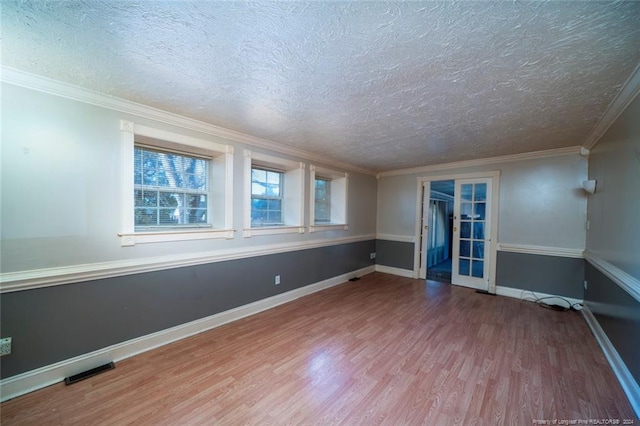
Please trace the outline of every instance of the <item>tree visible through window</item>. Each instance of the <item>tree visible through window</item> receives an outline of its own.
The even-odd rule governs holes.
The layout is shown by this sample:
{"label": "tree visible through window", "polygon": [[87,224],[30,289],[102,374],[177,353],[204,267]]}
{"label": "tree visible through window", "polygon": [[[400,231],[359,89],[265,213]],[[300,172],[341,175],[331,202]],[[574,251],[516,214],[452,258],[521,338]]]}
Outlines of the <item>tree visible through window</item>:
{"label": "tree visible through window", "polygon": [[283,172],[252,167],[251,172],[251,226],[257,227],[266,226],[276,226],[284,224],[283,215]]}
{"label": "tree visible through window", "polygon": [[134,150],[134,194],[135,226],[139,228],[149,227],[200,226],[208,224],[209,170],[210,165],[208,159],[136,146]]}
{"label": "tree visible through window", "polygon": [[315,194],[314,213],[315,223],[329,223],[331,220],[331,208],[330,204],[331,200],[331,196],[330,192],[331,186],[331,181],[325,178],[315,177]]}

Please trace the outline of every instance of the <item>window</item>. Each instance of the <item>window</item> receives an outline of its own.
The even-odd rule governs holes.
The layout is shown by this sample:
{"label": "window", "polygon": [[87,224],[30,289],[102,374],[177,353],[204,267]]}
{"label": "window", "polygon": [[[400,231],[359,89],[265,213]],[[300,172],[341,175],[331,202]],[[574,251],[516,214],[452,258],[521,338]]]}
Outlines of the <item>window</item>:
{"label": "window", "polygon": [[217,238],[233,238],[232,219],[232,205],[233,147],[212,141],[194,138],[128,122],[121,121],[122,149],[122,229],[118,234],[124,247],[142,243]]}
{"label": "window", "polygon": [[348,229],[347,218],[347,202],[348,174],[334,170],[318,167],[311,164],[310,171],[312,184],[310,190],[312,197],[310,197],[310,232],[315,232],[325,230]]}
{"label": "window", "polygon": [[315,181],[314,195],[315,199],[315,206],[314,211],[315,223],[331,223],[331,208],[330,210],[331,202],[331,179],[316,176]]}
{"label": "window", "polygon": [[251,173],[252,178],[251,183],[251,227],[284,225],[282,207],[283,209],[283,181],[284,173],[280,171],[257,168],[252,168]]}
{"label": "window", "polygon": [[304,215],[304,177],[305,167],[304,163],[245,150],[244,154],[245,186],[245,207],[243,236],[248,237],[263,235],[289,233],[304,233],[303,219]]}
{"label": "window", "polygon": [[153,149],[137,145],[134,150],[134,224],[136,230],[158,227],[195,226],[211,226],[208,221],[209,181],[209,159]]}

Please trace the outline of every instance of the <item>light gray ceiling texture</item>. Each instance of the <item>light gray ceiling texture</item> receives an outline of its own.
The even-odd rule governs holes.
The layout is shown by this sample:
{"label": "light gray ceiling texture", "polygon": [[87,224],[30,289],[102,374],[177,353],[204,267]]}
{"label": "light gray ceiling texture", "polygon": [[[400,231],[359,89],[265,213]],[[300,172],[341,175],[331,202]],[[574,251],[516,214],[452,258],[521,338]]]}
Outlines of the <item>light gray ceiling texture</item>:
{"label": "light gray ceiling texture", "polygon": [[640,61],[640,2],[417,2],[264,1],[256,2],[176,1],[2,1],[2,63],[7,66],[158,108],[375,171],[388,170],[579,145],[585,141]]}

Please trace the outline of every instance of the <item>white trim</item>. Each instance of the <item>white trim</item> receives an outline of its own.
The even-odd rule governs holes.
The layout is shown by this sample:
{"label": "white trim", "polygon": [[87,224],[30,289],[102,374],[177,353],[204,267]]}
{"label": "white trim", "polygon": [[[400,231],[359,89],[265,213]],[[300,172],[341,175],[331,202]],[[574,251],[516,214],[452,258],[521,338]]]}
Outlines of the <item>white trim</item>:
{"label": "white trim", "polygon": [[[244,220],[243,237],[248,238],[255,236],[291,233],[305,233],[304,222],[305,170],[306,166],[305,162],[300,162],[255,152],[244,148]],[[259,166],[276,168],[283,171],[283,185],[284,189],[283,206],[283,215],[284,225],[276,226],[253,227],[251,220],[252,186],[252,169]]]}
{"label": "white trim", "polygon": [[[142,125],[126,120],[120,120],[121,142],[121,230],[118,234],[123,247],[134,246],[140,243],[152,243],[220,238],[233,239],[234,235],[232,220],[233,182],[233,165],[234,147],[211,140],[200,139],[152,127]],[[209,215],[212,227],[200,228],[177,228],[155,229],[151,231],[136,231],[134,221],[134,202],[132,194],[134,193],[134,151],[137,139],[142,139],[151,146],[170,148],[186,146],[186,150],[194,149],[210,158],[210,178],[211,186],[208,192],[209,203],[213,203],[222,213],[214,213],[209,204]],[[222,167],[222,175],[214,177],[214,173],[219,173]]]}
{"label": "white trim", "polygon": [[316,162],[347,169],[368,175],[375,176],[376,172],[372,170],[334,160],[329,159],[324,156],[280,144],[275,142],[221,127],[130,101],[96,92],[71,84],[62,82],[32,74],[3,65],[0,70],[0,79],[6,83],[101,107],[157,121],[232,141],[266,149]]}
{"label": "white trim", "polygon": [[394,275],[409,278],[415,278],[414,271],[405,269],[386,266],[385,265],[375,264],[375,271],[378,272]]}
{"label": "white trim", "polygon": [[344,224],[334,224],[330,223],[328,224],[317,224],[309,227],[309,231],[310,233],[326,231],[335,230],[348,230],[348,225]]}
{"label": "white trim", "polygon": [[224,207],[225,216],[224,217],[224,229],[233,229],[233,210],[234,188],[234,147],[227,145],[227,155],[223,156],[225,173],[224,180],[225,184]]}
{"label": "white trim", "polygon": [[[134,132],[135,126],[133,122],[122,120],[120,122],[120,145],[121,153],[120,176],[120,203],[121,219],[120,226],[122,235],[135,233],[134,196],[134,155],[135,137]],[[121,246],[131,246],[135,245],[135,240],[128,237],[126,238],[121,238]]]}
{"label": "white trim", "polygon": [[[567,155],[575,155],[580,154],[580,146],[572,146],[547,150],[531,152],[494,157],[430,165],[382,172],[377,174],[378,179],[382,177],[402,175],[430,173],[439,171],[456,169],[503,163],[552,157]],[[438,179],[431,180],[448,180],[437,175]]]}
{"label": "white trim", "polygon": [[596,340],[601,348],[608,362],[626,395],[636,415],[640,418],[640,387],[602,328],[587,305],[582,310],[583,315]]}
{"label": "white trim", "polygon": [[[348,173],[321,167],[312,164],[309,168],[309,233],[321,231],[334,230],[348,230]],[[317,174],[322,177],[331,179],[330,200],[330,223],[315,223],[315,183]]]}
{"label": "white trim", "polygon": [[492,178],[501,176],[501,171],[497,170],[493,171],[473,172],[454,173],[443,175],[427,175],[418,177],[418,183],[420,187],[426,182],[448,180],[469,179],[473,179]]}
{"label": "white trim", "polygon": [[160,144],[165,142],[199,148],[209,152],[213,151],[217,154],[227,153],[229,149],[229,145],[225,144],[226,141],[216,141],[217,138],[205,140],[205,139],[191,137],[183,134],[172,132],[157,128],[129,122],[122,120],[121,131],[127,131],[126,128],[130,128],[130,124],[133,124],[133,130],[129,131],[136,136],[140,136],[144,137],[145,142],[151,138],[150,144],[155,145],[154,140],[158,140]]}
{"label": "white trim", "polygon": [[544,298],[546,303],[554,303],[553,299],[545,299],[548,298],[559,298],[558,304],[561,304],[563,299],[571,303],[572,305],[577,304],[583,304],[583,300],[569,297],[538,292],[501,286],[496,286],[495,295],[504,296],[521,300],[529,301],[533,302],[537,299]]}
{"label": "white trim", "polygon": [[635,304],[631,305],[631,304],[624,305],[620,304],[597,302],[593,300],[587,300],[585,303],[592,312],[595,311],[598,315],[602,315],[608,318],[613,318],[625,321],[636,321],[640,320],[640,311]]}
{"label": "white trim", "polygon": [[187,254],[177,254],[139,259],[128,259],[97,263],[4,273],[0,274],[0,293],[32,289],[114,277],[146,272],[150,272],[176,268],[267,255],[371,240],[375,239],[374,233],[360,236],[329,239],[319,239],[302,242],[272,244]]}
{"label": "white trim", "polygon": [[595,146],[610,127],[625,110],[640,92],[640,63],[624,84],[621,90],[614,100],[611,102],[591,133],[582,146],[590,150]]}
{"label": "white trim", "polygon": [[379,233],[377,234],[376,235],[376,239],[390,241],[404,242],[413,243],[416,241],[415,236],[407,236],[403,235],[387,234]]}
{"label": "white trim", "polygon": [[293,290],[197,320],[104,348],[93,352],[69,359],[24,373],[0,381],[0,401],[5,401],[50,385],[60,382],[66,377],[112,361],[116,362],[194,335],[255,314],[313,293],[347,282],[351,278],[368,274],[374,272],[374,265]]}
{"label": "white trim", "polygon": [[418,278],[420,273],[421,231],[423,197],[423,188],[426,182],[445,180],[482,179],[490,178],[492,182],[491,185],[491,233],[490,238],[485,242],[490,244],[488,283],[488,292],[495,292],[496,281],[498,234],[499,205],[500,197],[500,179],[501,171],[496,170],[492,171],[456,173],[442,175],[430,175],[417,177],[416,208],[415,234],[414,239],[419,243],[414,246],[414,276]]}
{"label": "white trim", "polygon": [[[426,279],[426,268],[421,268],[421,254],[425,257],[427,256],[426,250],[423,254],[423,247],[425,244],[425,240],[429,236],[423,234],[422,222],[428,212],[426,214],[423,210],[424,206],[424,198],[426,198],[426,190],[430,191],[430,186],[430,181],[426,181],[421,177],[417,177],[417,183],[416,202],[414,230],[414,275],[418,278],[422,278]],[[424,278],[421,274],[421,269],[424,274]],[[427,263],[425,258],[424,266]],[[426,185],[429,186],[427,189]]]}
{"label": "white trim", "polygon": [[297,233],[301,234],[305,232],[305,228],[303,226],[294,226],[267,226],[263,227],[243,228],[243,237],[248,238],[256,236],[273,235],[284,234]]}
{"label": "white trim", "polygon": [[584,255],[585,259],[592,265],[610,279],[622,288],[633,297],[636,301],[640,302],[640,281],[619,268],[599,257],[589,250],[585,250]]}
{"label": "white trim", "polygon": [[[427,279],[428,251],[430,231],[433,231],[428,228],[429,220],[429,212],[430,208],[425,207],[431,204],[431,181],[422,181],[418,178],[418,185],[419,197],[416,204],[416,233],[415,238],[418,243],[419,248],[414,247],[414,270],[416,266],[416,261],[418,266],[417,277],[423,279]],[[454,207],[455,205],[455,196],[454,198]],[[454,242],[450,241],[451,245]]]}
{"label": "white trim", "polygon": [[583,258],[584,249],[563,248],[539,246],[502,243],[498,243],[498,251],[505,252],[551,256],[573,258]]}
{"label": "white trim", "polygon": [[170,229],[147,232],[117,233],[121,238],[121,246],[133,246],[137,244],[164,242],[190,240],[213,239],[233,239],[235,230],[231,229],[202,229],[168,230]]}
{"label": "white trim", "polygon": [[500,172],[497,176],[492,177],[492,209],[491,218],[492,222],[491,229],[491,241],[493,242],[491,245],[491,254],[489,274],[489,291],[496,291],[497,261],[497,248],[499,241],[498,236],[499,214],[500,190]]}
{"label": "white trim", "polygon": [[[452,284],[462,285],[494,293],[497,259],[497,229],[493,228],[498,225],[497,219],[494,215],[498,213],[496,204],[499,196],[498,177],[473,177],[455,180],[453,223],[452,271],[451,280]],[[479,184],[486,185],[486,203],[491,207],[490,212],[486,210],[485,223],[485,234],[483,239],[485,247],[483,259],[483,273],[481,277],[460,274],[460,249],[462,216],[461,209],[463,200],[462,195],[462,186],[469,184]]]}

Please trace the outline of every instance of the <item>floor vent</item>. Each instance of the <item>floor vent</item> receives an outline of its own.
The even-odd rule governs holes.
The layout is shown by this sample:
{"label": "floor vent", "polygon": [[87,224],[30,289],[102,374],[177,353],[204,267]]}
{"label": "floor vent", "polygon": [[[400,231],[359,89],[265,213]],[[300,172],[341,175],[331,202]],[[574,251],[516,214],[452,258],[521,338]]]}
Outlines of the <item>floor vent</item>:
{"label": "floor vent", "polygon": [[115,368],[115,364],[111,361],[110,363],[103,365],[69,377],[65,378],[65,384],[68,385],[75,383],[88,378],[92,377],[105,371],[110,370]]}

